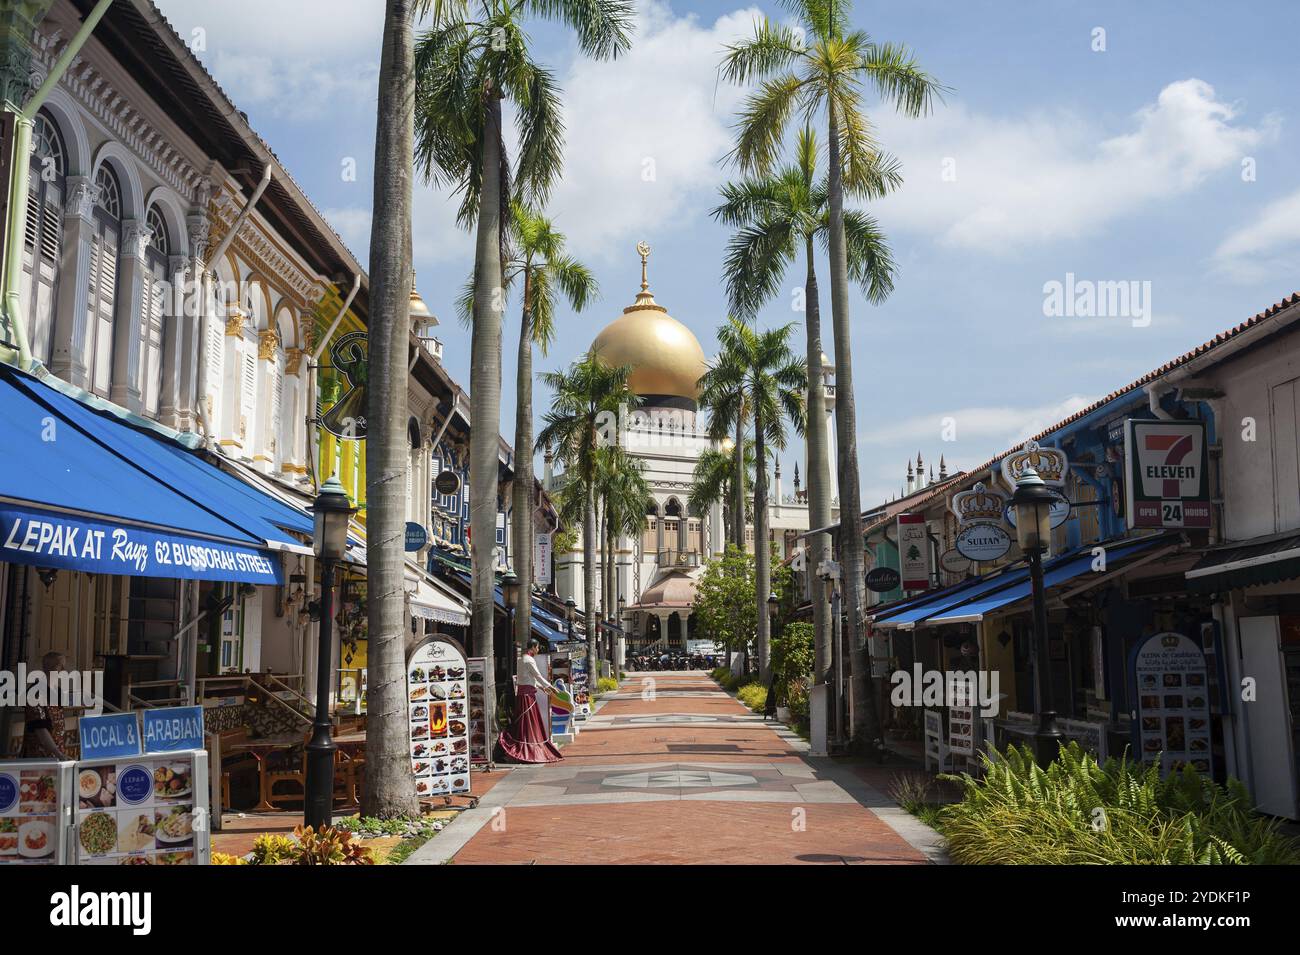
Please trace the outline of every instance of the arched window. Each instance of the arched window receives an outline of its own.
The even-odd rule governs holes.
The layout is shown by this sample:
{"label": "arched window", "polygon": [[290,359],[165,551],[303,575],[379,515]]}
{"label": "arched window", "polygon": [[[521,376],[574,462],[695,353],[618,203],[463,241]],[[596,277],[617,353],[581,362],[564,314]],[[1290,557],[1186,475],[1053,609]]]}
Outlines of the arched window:
{"label": "arched window", "polygon": [[33,153],[30,174],[24,250],[22,283],[20,289],[23,313],[27,318],[32,354],[46,364],[50,358],[55,304],[61,249],[63,211],[66,191],[67,153],[62,137],[52,117],[42,110],[36,117],[33,132]]}
{"label": "arched window", "polygon": [[111,382],[113,347],[113,331],[117,289],[118,257],[121,239],[121,191],[117,176],[105,162],[97,170],[94,181],[98,194],[93,214],[93,228],[87,308],[91,384],[93,392],[108,398]]}
{"label": "arched window", "polygon": [[142,398],[146,414],[155,418],[158,414],[162,389],[166,331],[166,317],[170,239],[165,220],[156,204],[147,211],[146,223],[152,234],[145,252],[147,271],[143,313],[141,317],[141,350]]}

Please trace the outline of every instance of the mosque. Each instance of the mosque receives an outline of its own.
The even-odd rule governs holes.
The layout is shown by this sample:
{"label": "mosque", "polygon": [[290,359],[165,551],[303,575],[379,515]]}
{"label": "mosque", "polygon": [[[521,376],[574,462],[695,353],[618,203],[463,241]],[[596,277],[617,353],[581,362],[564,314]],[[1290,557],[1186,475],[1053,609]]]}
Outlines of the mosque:
{"label": "mosque", "polygon": [[[726,542],[723,502],[714,503],[705,513],[694,513],[688,505],[695,465],[704,449],[721,447],[707,433],[707,414],[698,407],[698,381],[709,365],[696,335],[653,298],[647,277],[648,245],[639,243],[642,271],[641,290],[622,314],[595,336],[590,351],[609,364],[631,367],[630,388],[643,402],[619,421],[619,440],[628,453],[640,461],[653,498],[640,535],[619,537],[612,557],[617,591],[609,605],[617,608],[626,653],[688,649],[695,638],[693,612],[697,582],[707,561],[722,555]],[[807,474],[806,460],[794,463],[792,491],[783,483],[782,462],[777,458],[768,477],[773,567],[801,547],[799,536],[810,528],[807,492],[801,487],[800,472]],[[569,552],[555,554],[556,590],[561,599],[571,598],[582,607],[584,582],[582,544],[580,538]],[[836,512],[833,368],[823,355],[823,383],[827,397],[827,429],[831,460],[832,513]],[[554,487],[558,478],[548,457],[543,482],[548,489]],[[753,526],[747,528],[747,549],[753,552]],[[598,602],[604,574],[602,566],[597,573]]]}

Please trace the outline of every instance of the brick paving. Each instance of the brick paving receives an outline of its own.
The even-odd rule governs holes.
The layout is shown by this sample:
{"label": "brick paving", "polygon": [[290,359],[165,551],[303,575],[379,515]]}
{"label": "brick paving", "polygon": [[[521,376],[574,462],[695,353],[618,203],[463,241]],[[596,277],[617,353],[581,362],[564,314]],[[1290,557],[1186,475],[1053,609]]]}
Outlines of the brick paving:
{"label": "brick paving", "polygon": [[469,811],[412,857],[410,863],[503,864],[923,864],[936,857],[925,834],[878,790],[876,780],[867,781],[847,767],[805,757],[797,740],[778,734],[778,726],[758,720],[703,673],[653,674],[655,695],[643,700],[641,677],[633,677],[608,698],[555,765],[517,768],[496,783],[477,810]]}

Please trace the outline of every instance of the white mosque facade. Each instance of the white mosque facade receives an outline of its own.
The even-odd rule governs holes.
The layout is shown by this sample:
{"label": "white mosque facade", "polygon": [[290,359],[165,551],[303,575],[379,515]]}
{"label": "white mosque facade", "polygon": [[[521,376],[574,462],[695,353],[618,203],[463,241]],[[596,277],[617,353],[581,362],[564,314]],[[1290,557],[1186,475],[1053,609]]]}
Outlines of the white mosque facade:
{"label": "white mosque facade", "polygon": [[[689,650],[696,634],[692,618],[696,585],[706,562],[723,554],[726,542],[723,502],[714,503],[705,513],[692,513],[688,503],[696,464],[703,450],[720,446],[708,437],[706,414],[698,408],[698,381],[707,369],[706,357],[696,335],[653,299],[646,276],[647,247],[642,244],[642,287],[633,304],[594,338],[590,351],[609,364],[631,367],[630,389],[641,398],[641,405],[620,417],[619,442],[641,465],[653,499],[640,535],[619,537],[612,556],[616,591],[606,606],[600,589],[605,578],[603,565],[597,572],[597,611],[609,605],[621,628],[618,659],[626,652]],[[773,567],[802,547],[801,535],[810,528],[807,497],[798,475],[807,473],[806,461],[795,461],[789,485],[778,458],[768,476]],[[562,600],[572,598],[580,609],[585,601],[581,528],[572,549],[554,554],[556,592]],[[838,492],[834,482],[833,369],[823,356],[823,385],[827,395],[827,429],[831,460],[833,515],[837,512]],[[548,456],[543,482],[549,490],[559,482]],[[753,526],[747,528],[747,549],[753,551]]]}

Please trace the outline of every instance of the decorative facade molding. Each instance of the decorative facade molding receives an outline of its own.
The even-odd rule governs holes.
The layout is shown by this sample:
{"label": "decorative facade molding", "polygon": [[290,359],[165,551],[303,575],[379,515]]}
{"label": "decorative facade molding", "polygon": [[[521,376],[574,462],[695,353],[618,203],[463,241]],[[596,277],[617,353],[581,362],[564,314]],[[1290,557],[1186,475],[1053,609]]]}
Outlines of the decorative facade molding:
{"label": "decorative facade molding", "polygon": [[258,360],[267,361],[274,360],[276,351],[280,344],[279,334],[273,329],[269,328],[259,332],[258,343]]}
{"label": "decorative facade molding", "polygon": [[[109,130],[113,137],[137,155],[144,164],[188,202],[195,201],[197,184],[203,175],[158,129],[148,122],[123,94],[110,84],[97,67],[78,53],[60,83],[83,107]],[[57,29],[48,35],[37,30],[34,39],[33,68],[47,73],[68,43]]]}
{"label": "decorative facade molding", "polygon": [[[251,217],[244,222],[231,247],[258,271],[278,281],[275,287],[297,304],[300,310],[311,310],[324,297],[326,285],[319,277],[307,271],[286,253],[278,241],[264,233]],[[239,211],[241,205],[227,192],[223,191],[209,205],[211,220],[211,241],[216,242],[225,236]]]}
{"label": "decorative facade molding", "polygon": [[247,312],[237,306],[232,306],[227,316],[225,326],[225,335],[228,337],[237,337],[242,335],[245,320],[248,316]]}
{"label": "decorative facade molding", "polygon": [[93,211],[100,198],[101,191],[88,177],[82,176],[67,176],[68,192],[64,213],[66,218],[76,217],[88,222],[92,221]]}
{"label": "decorative facade molding", "polygon": [[302,363],[307,354],[305,349],[295,347],[291,347],[285,350],[286,363],[285,370],[286,375],[298,375],[303,366]]}
{"label": "decorative facade molding", "polygon": [[121,256],[143,259],[154,237],[154,232],[143,220],[129,219],[123,222]]}

